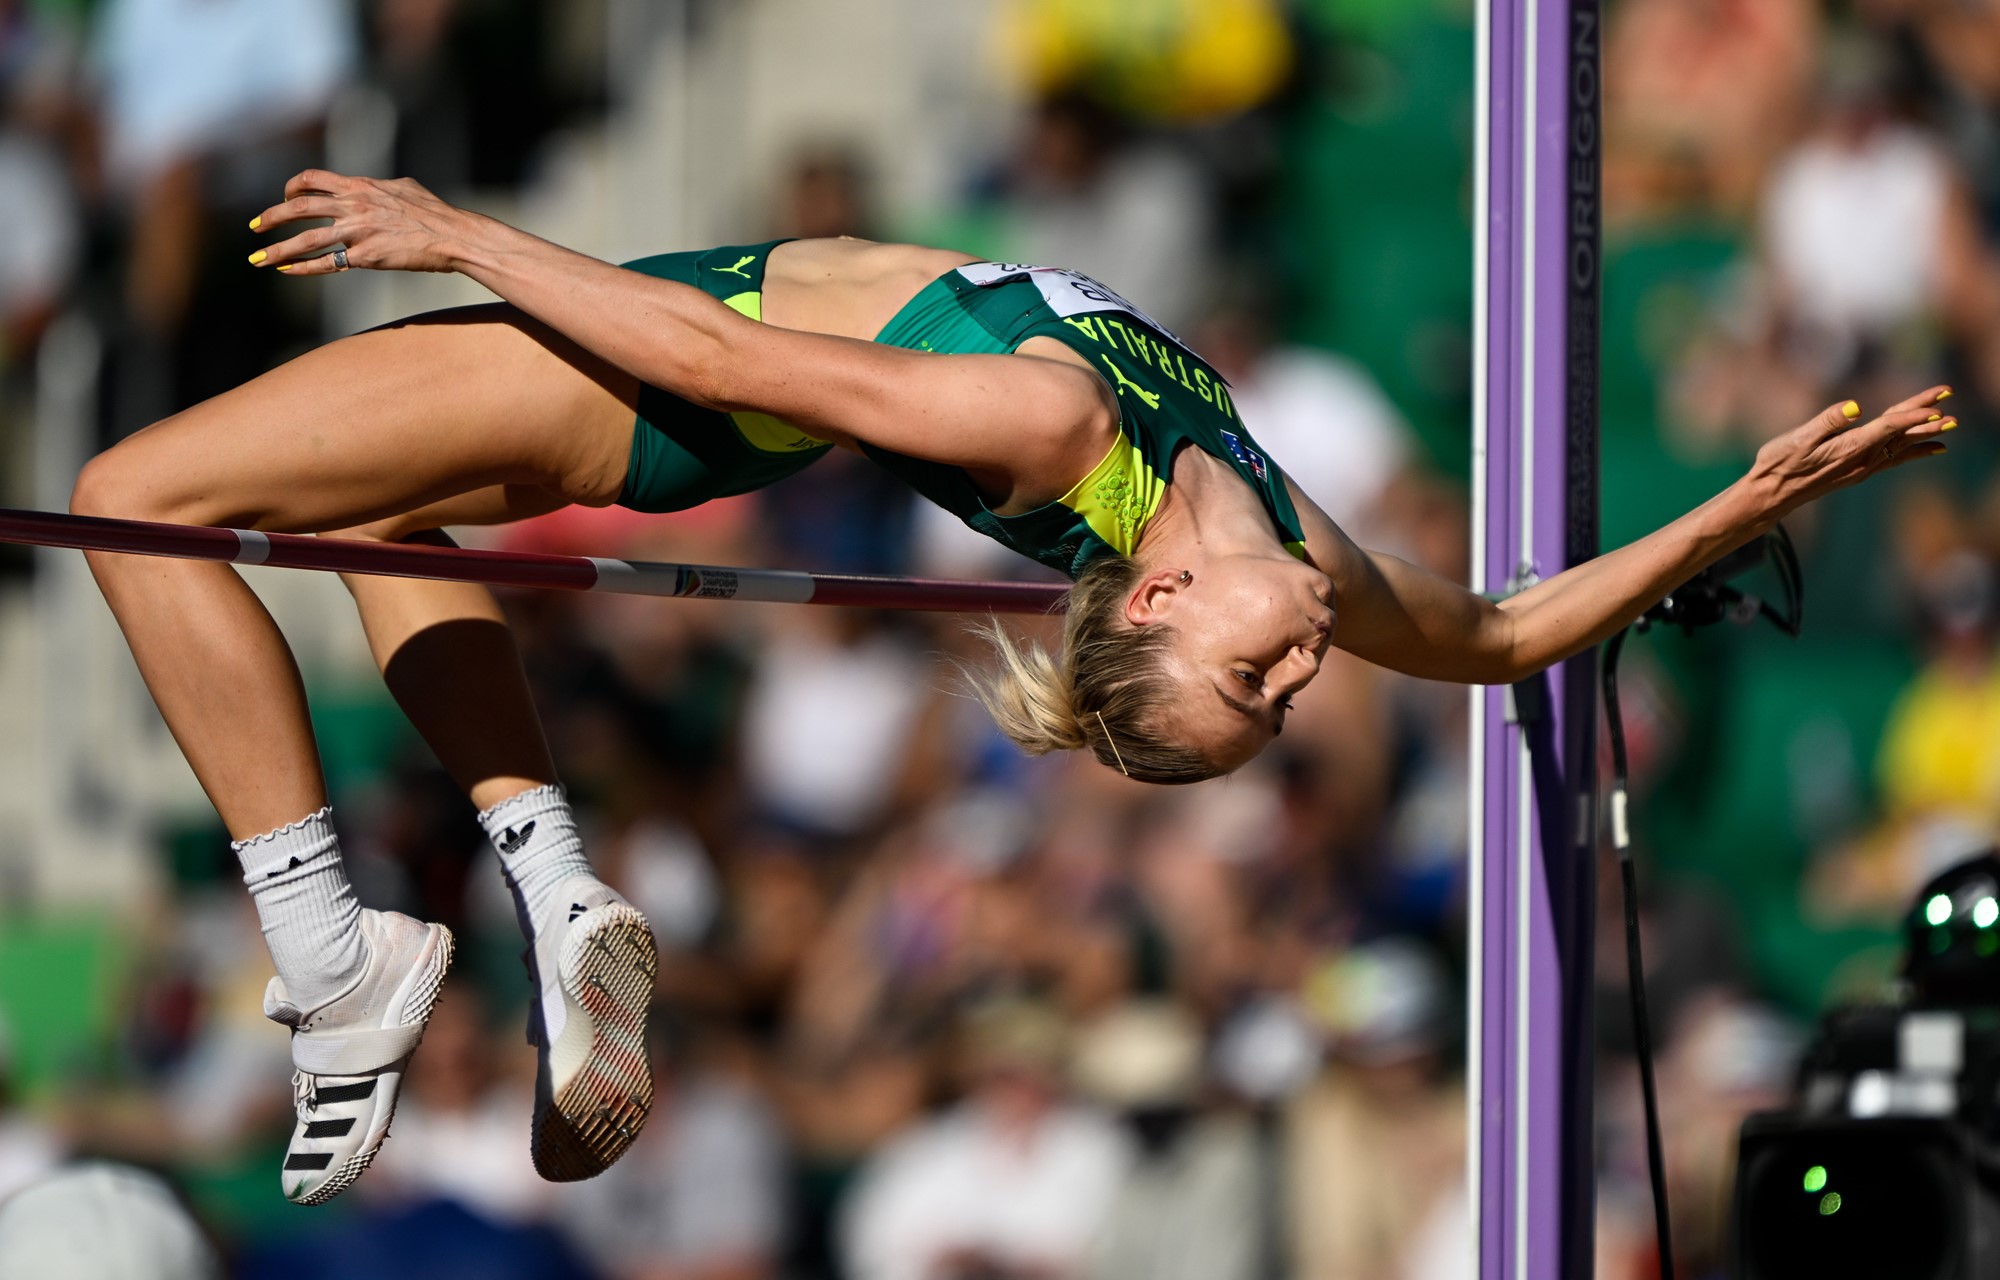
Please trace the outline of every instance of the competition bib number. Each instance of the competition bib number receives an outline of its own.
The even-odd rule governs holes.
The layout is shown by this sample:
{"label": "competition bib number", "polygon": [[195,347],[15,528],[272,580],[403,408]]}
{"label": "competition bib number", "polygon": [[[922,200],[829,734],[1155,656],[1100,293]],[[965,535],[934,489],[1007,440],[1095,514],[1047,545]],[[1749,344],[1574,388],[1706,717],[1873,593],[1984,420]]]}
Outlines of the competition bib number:
{"label": "competition bib number", "polygon": [[1106,285],[1077,271],[1012,263],[975,263],[959,268],[960,274],[974,285],[985,287],[1025,278],[1036,285],[1046,305],[1060,318],[1098,312],[1117,311],[1127,313],[1167,337],[1193,355],[1192,348],[1171,331]]}

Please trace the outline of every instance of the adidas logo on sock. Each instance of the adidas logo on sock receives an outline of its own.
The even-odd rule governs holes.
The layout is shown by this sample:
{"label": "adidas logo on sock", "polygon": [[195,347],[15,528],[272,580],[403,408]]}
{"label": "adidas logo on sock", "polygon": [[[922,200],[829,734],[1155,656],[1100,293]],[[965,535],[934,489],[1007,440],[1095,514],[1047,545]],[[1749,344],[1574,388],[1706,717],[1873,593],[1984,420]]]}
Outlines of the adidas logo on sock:
{"label": "adidas logo on sock", "polygon": [[267,872],[265,878],[275,878],[297,869],[303,865],[302,859],[294,854],[290,859],[289,864],[285,867]]}
{"label": "adidas logo on sock", "polygon": [[534,832],[536,824],[533,819],[522,825],[518,831],[512,827],[506,827],[499,843],[501,853],[511,855],[525,845]]}
{"label": "adidas logo on sock", "polygon": [[572,923],[589,909],[583,904],[573,902],[569,911],[568,920]]}

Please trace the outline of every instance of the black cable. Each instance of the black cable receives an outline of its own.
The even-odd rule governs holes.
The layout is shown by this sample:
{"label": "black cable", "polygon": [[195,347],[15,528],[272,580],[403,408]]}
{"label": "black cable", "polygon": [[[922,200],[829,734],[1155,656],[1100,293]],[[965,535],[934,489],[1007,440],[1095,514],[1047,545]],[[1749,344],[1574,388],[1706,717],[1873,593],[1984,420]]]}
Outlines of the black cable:
{"label": "black cable", "polygon": [[[1660,1276],[1672,1280],[1675,1273],[1654,1056],[1646,996],[1638,908],[1637,874],[1628,825],[1629,764],[1616,679],[1618,663],[1632,627],[1615,634],[1607,643],[1602,680],[1614,775],[1610,808],[1613,844],[1619,858],[1624,907],[1629,989],[1636,1052],[1640,1069],[1649,1176],[1654,1208]],[[1803,578],[1795,548],[1782,525],[1717,560],[1646,611],[1634,625],[1641,634],[1654,625],[1675,625],[1690,634],[1696,629],[1724,622],[1747,624],[1760,616],[1795,638],[1803,626]],[[1731,578],[1770,563],[1786,603],[1783,608],[1730,586]]]}
{"label": "black cable", "polygon": [[1771,545],[1774,562],[1789,600],[1789,614],[1782,628],[1795,639],[1801,634],[1804,620],[1804,579],[1794,542],[1782,524],[1773,527]]}
{"label": "black cable", "polygon": [[[1646,997],[1638,908],[1637,876],[1628,823],[1629,765],[1616,678],[1619,659],[1632,627],[1613,636],[1606,645],[1602,680],[1613,771],[1610,812],[1613,845],[1619,857],[1624,906],[1629,990],[1636,1052],[1640,1069],[1649,1172],[1655,1216],[1660,1275],[1665,1280],[1675,1276],[1652,1039]],[[1730,553],[1646,611],[1636,626],[1642,632],[1656,624],[1672,624],[1688,631],[1726,621],[1745,623],[1762,616],[1790,636],[1799,636],[1803,622],[1804,582],[1796,551],[1787,531],[1779,524],[1771,533]],[[1734,589],[1728,580],[1761,564],[1770,563],[1786,602],[1784,608]]]}
{"label": "black cable", "polygon": [[1656,1227],[1660,1277],[1672,1280],[1675,1274],[1654,1061],[1646,996],[1639,921],[1636,871],[1627,822],[1628,786],[1628,760],[1616,679],[1619,658],[1630,628],[1617,633],[1607,644],[1602,680],[1613,767],[1611,818],[1613,844],[1619,858],[1623,895],[1630,1001],[1636,1051],[1640,1068],[1648,1163]]}

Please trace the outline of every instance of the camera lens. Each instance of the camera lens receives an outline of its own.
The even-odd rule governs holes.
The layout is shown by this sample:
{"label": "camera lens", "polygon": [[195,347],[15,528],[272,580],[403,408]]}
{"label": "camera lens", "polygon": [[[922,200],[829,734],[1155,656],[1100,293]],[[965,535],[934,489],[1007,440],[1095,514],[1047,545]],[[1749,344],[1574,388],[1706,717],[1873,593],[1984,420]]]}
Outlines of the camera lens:
{"label": "camera lens", "polygon": [[1746,1136],[1739,1197],[1742,1255],[1748,1267],[1743,1280],[1799,1280],[1803,1277],[1863,1276],[1899,1280],[1947,1280],[1960,1274],[1964,1221],[1963,1158],[1956,1139],[1934,1123],[1886,1121]]}

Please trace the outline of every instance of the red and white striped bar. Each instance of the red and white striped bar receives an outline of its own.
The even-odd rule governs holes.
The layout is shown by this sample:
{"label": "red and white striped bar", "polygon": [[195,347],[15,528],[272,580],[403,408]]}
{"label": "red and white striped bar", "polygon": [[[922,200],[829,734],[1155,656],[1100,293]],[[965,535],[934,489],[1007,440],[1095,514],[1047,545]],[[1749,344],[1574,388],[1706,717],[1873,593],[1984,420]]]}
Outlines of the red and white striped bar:
{"label": "red and white striped bar", "polygon": [[0,509],[0,542],[334,572],[480,583],[491,586],[604,592],[677,598],[828,605],[864,608],[942,612],[1044,613],[1062,608],[1068,588],[1059,584],[959,581],[630,561],[616,559],[367,542],[8,509]]}

